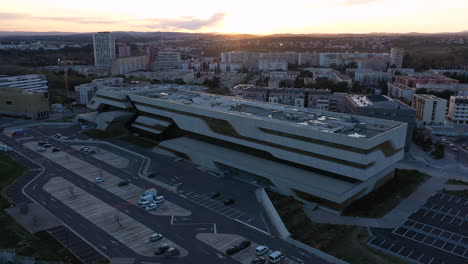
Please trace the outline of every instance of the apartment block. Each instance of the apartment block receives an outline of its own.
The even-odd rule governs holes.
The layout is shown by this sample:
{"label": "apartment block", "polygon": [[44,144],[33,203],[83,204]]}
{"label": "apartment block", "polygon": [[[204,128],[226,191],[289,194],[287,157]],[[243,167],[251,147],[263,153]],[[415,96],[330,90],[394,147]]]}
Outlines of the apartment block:
{"label": "apartment block", "polygon": [[448,117],[453,123],[458,124],[468,124],[468,96],[451,96],[449,102]]}
{"label": "apartment block", "polygon": [[447,100],[428,94],[414,94],[413,97],[411,106],[416,112],[416,121],[418,127],[431,126],[440,126],[444,125],[446,115],[447,111]]}
{"label": "apartment block", "polygon": [[95,66],[111,66],[112,60],[116,58],[115,40],[111,32],[100,32],[93,35],[94,56],[95,62]]}

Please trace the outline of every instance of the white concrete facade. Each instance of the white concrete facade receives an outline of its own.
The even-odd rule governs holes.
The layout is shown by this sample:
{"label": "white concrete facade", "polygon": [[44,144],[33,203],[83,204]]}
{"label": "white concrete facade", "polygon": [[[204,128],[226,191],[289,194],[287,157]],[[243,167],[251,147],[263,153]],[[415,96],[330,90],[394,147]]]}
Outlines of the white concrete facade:
{"label": "white concrete facade", "polygon": [[95,66],[111,66],[112,60],[116,58],[115,40],[111,32],[100,32],[93,35],[94,56],[95,62]]}
{"label": "white concrete facade", "polygon": [[138,110],[144,118],[137,118],[139,123],[144,122],[147,128],[158,131],[166,125],[169,119],[186,136],[163,141],[158,148],[158,152],[184,157],[201,166],[214,170],[220,170],[228,168],[239,174],[265,179],[281,192],[290,195],[294,195],[303,200],[340,210],[351,201],[372,190],[377,183],[391,174],[395,163],[403,158],[407,124],[399,122],[356,116],[344,116],[340,114],[259,102],[229,97],[217,96],[196,92],[175,93],[167,90],[137,91],[115,91],[103,89],[99,90],[88,107],[98,109],[104,105],[121,106],[130,104]]}
{"label": "white concrete facade", "polygon": [[468,124],[468,96],[451,96],[450,99],[449,105],[448,116],[451,121],[456,124]]}

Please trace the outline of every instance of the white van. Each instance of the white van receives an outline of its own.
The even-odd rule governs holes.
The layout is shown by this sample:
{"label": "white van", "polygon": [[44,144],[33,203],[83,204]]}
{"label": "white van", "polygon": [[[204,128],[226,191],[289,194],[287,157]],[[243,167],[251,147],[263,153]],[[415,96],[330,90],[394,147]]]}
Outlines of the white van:
{"label": "white van", "polygon": [[285,255],[281,252],[280,251],[277,251],[273,252],[273,253],[269,255],[268,259],[270,263],[280,263],[285,259]]}
{"label": "white van", "polygon": [[269,250],[270,249],[266,246],[258,246],[255,250],[257,256],[262,256],[266,254]]}
{"label": "white van", "polygon": [[139,207],[145,208],[149,206],[151,203],[152,205],[152,201],[148,201],[146,200],[144,201],[140,201],[137,203],[141,206]]}
{"label": "white van", "polygon": [[159,204],[164,202],[165,200],[164,196],[157,196],[154,201],[156,204]]}

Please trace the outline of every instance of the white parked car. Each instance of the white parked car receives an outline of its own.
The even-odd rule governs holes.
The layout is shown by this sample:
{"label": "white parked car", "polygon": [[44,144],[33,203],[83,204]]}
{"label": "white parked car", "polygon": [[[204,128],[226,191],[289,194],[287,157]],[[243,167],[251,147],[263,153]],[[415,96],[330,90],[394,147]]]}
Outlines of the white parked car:
{"label": "white parked car", "polygon": [[149,211],[157,208],[159,206],[155,203],[151,203],[143,209],[147,210],[145,211]]}
{"label": "white parked car", "polygon": [[157,241],[163,238],[164,237],[160,234],[156,233],[154,235],[153,233],[150,237],[150,241],[153,242]]}
{"label": "white parked car", "polygon": [[154,200],[154,201],[156,204],[160,204],[164,202],[165,200],[164,196],[157,196]]}
{"label": "white parked car", "polygon": [[100,183],[104,181],[104,178],[102,177],[97,177],[96,179],[95,177],[95,182],[98,183]]}
{"label": "white parked car", "polygon": [[38,152],[42,152],[46,150],[47,149],[41,146],[37,146],[39,147],[36,147],[36,151]]}

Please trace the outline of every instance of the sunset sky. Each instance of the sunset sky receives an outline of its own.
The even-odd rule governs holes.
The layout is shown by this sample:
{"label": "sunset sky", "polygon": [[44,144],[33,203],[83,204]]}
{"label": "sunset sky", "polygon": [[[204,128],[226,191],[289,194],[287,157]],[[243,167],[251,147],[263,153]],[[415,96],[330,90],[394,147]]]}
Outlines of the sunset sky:
{"label": "sunset sky", "polygon": [[78,32],[113,31],[165,31],[269,34],[278,33],[357,33],[380,32],[455,32],[468,30],[468,0],[293,0],[286,1],[270,0],[236,0],[232,1],[208,0],[112,0],[84,0],[74,1],[52,0],[0,0],[0,31],[55,31]]}

